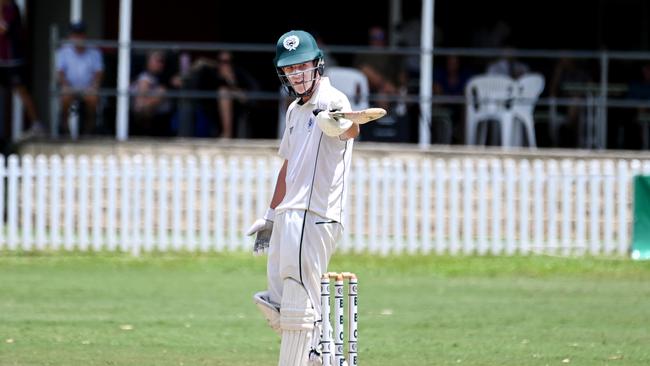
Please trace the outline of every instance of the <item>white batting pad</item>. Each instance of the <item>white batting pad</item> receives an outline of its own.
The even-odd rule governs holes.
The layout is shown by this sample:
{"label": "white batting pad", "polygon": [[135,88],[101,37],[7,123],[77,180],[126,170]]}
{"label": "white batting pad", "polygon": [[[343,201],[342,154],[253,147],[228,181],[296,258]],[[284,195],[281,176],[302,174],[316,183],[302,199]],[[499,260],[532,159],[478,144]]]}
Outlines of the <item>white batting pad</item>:
{"label": "white batting pad", "polygon": [[282,301],[280,313],[281,314],[280,323],[282,331],[282,338],[280,350],[279,366],[306,366],[308,361],[309,352],[311,348],[312,333],[316,319],[316,313],[306,291],[302,285],[296,281],[291,279],[284,280]]}
{"label": "white batting pad", "polygon": [[267,321],[268,325],[279,335],[281,336],[280,321],[280,316],[279,305],[271,302],[270,297],[268,291],[263,291],[254,294],[253,299],[258,308],[262,313]]}
{"label": "white batting pad", "polygon": [[299,283],[292,279],[285,279],[283,285],[283,292],[280,310],[280,325],[283,330],[293,330],[297,331],[304,330],[312,330],[317,319],[317,315],[312,303],[304,287]]}

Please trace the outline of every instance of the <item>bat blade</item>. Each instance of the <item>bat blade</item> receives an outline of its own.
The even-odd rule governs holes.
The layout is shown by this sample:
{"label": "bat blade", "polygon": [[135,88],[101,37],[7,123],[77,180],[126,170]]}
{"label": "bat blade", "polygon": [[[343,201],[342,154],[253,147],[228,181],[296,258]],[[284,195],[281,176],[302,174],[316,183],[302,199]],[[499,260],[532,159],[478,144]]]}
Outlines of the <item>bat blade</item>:
{"label": "bat blade", "polygon": [[332,118],[344,118],[349,119],[358,124],[364,124],[378,119],[386,115],[386,110],[382,108],[369,108],[364,110],[354,111],[340,111],[328,112]]}

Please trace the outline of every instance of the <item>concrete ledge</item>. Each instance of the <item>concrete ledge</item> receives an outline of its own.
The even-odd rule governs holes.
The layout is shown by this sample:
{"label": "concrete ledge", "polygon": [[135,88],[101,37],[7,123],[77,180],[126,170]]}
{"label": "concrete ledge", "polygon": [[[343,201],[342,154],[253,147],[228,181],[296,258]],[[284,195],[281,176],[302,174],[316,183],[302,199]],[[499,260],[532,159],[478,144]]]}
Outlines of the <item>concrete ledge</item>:
{"label": "concrete ledge", "polygon": [[[277,153],[280,140],[240,140],[182,138],[166,139],[144,138],[133,138],[124,142],[118,142],[110,138],[91,138],[77,141],[31,141],[20,144],[17,148],[18,154],[40,155],[110,155],[120,156],[125,155],[228,155],[269,156]],[[354,156],[377,157],[375,158],[416,156],[448,159],[468,157],[475,158],[508,157],[517,159],[650,159],[650,151],[614,150],[548,149],[538,149],[520,148],[504,149],[497,147],[450,145],[433,145],[427,148],[421,148],[415,144],[356,142]]]}

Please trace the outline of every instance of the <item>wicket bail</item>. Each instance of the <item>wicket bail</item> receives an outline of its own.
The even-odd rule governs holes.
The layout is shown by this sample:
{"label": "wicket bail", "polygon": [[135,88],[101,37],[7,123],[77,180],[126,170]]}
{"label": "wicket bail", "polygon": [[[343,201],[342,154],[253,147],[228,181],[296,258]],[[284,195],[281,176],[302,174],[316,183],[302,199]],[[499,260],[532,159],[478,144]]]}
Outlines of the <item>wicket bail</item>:
{"label": "wicket bail", "polygon": [[[321,322],[321,335],[320,340],[323,362],[323,366],[343,366],[345,362],[344,347],[344,280],[348,279],[348,365],[358,366],[357,349],[358,323],[358,295],[357,297],[358,283],[357,277],[354,273],[346,272],[339,273],[333,272],[329,272],[322,275],[321,280],[321,309],[322,313]],[[330,283],[333,278],[335,281],[335,298],[334,302],[335,310],[335,316],[334,331],[332,334],[332,327],[330,321],[331,314],[330,303]],[[334,362],[332,365],[332,349],[334,349]],[[335,339],[331,338],[333,333]]]}

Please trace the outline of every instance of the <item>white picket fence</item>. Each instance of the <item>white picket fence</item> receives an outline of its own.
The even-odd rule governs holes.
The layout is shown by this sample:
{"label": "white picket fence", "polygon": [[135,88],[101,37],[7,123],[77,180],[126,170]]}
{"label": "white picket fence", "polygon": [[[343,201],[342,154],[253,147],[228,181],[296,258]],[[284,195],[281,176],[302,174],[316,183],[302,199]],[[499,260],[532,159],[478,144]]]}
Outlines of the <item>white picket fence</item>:
{"label": "white picket fence", "polygon": [[[599,160],[425,159],[416,157],[397,159],[354,159],[345,220],[346,228],[338,250],[383,254],[395,253],[506,254],[550,253],[560,255],[626,255],[629,249],[631,224],[632,177],[640,173],[650,173],[650,161],[626,160]],[[5,212],[4,221],[0,220],[0,249],[34,251],[48,250],[121,251],[136,254],[152,251],[230,251],[251,249],[253,239],[243,236],[246,229],[268,206],[281,161],[275,158],[193,156],[155,157],[149,156],[117,157],[51,156],[0,157],[0,212]]]}

